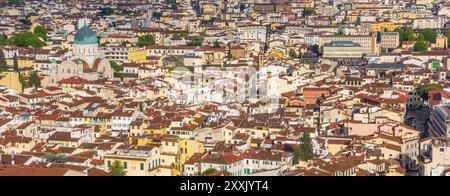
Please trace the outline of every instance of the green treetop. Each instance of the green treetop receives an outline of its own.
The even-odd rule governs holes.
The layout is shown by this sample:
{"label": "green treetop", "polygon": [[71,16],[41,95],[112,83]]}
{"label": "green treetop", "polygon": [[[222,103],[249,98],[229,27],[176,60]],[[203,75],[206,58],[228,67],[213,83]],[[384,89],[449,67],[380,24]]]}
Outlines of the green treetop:
{"label": "green treetop", "polygon": [[12,36],[11,40],[11,44],[21,47],[27,47],[31,46],[36,48],[40,48],[46,45],[45,42],[41,41],[38,36],[34,34],[31,32],[23,32],[25,33],[20,33],[13,36]]}
{"label": "green treetop", "polygon": [[19,68],[18,62],[18,58],[16,53],[14,53],[13,60],[13,69],[15,72],[19,72],[20,71]]}
{"label": "green treetop", "polygon": [[32,71],[34,72],[31,72],[27,87],[34,87],[36,89],[40,87],[41,87],[41,82],[39,77],[36,71]]}
{"label": "green treetop", "polygon": [[438,89],[442,89],[442,86],[438,84],[426,84],[428,85],[423,85],[418,87],[417,89],[416,87],[416,93],[418,93],[421,98],[425,101],[427,101],[429,99],[428,92],[432,90]]}
{"label": "green treetop", "polygon": [[422,35],[423,35],[425,41],[428,41],[433,43],[437,41],[436,40],[437,34],[430,29],[428,28],[424,30],[419,34]]}
{"label": "green treetop", "polygon": [[112,165],[109,167],[109,171],[112,176],[125,176],[126,174],[125,168],[124,167],[121,162],[116,160],[117,161],[114,161]]}
{"label": "green treetop", "polygon": [[194,37],[194,38],[186,43],[186,45],[191,46],[200,46],[202,45],[204,40],[203,37]]}
{"label": "green treetop", "polygon": [[43,26],[36,26],[34,29],[34,34],[39,37],[40,37],[44,40],[46,41],[47,39],[47,35],[48,31],[47,28],[46,28]]}
{"label": "green treetop", "polygon": [[155,38],[151,35],[147,34],[147,35],[140,36],[138,39],[138,41],[137,45],[140,47],[142,47],[148,45],[154,45],[156,43]]}
{"label": "green treetop", "polygon": [[304,161],[308,161],[313,159],[314,157],[312,141],[310,137],[309,133],[303,133],[301,140],[299,155],[300,160]]}
{"label": "green treetop", "polygon": [[414,46],[414,50],[415,52],[426,51],[428,48],[427,44],[423,41],[417,41]]}

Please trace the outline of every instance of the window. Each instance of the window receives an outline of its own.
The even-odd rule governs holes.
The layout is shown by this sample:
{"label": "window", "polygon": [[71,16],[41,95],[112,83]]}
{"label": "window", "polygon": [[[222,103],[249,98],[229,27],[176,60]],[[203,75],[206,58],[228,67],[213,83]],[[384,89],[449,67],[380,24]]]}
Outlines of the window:
{"label": "window", "polygon": [[111,161],[107,161],[107,166],[110,167],[111,167]]}
{"label": "window", "polygon": [[124,169],[125,169],[129,168],[127,167],[127,165],[128,167],[127,162],[125,162],[123,163]]}
{"label": "window", "polygon": [[140,163],[140,170],[144,170],[144,163]]}

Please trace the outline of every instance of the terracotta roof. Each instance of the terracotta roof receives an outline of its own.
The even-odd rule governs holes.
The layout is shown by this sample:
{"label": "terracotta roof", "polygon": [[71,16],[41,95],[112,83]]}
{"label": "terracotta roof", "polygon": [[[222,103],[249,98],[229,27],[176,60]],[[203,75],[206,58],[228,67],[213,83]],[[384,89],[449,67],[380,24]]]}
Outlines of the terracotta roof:
{"label": "terracotta roof", "polygon": [[67,174],[70,170],[71,169],[63,168],[55,168],[35,167],[31,167],[13,166],[9,166],[11,167],[1,168],[0,166],[0,176],[63,176]]}
{"label": "terracotta roof", "polygon": [[63,84],[84,84],[88,82],[88,81],[80,77],[74,76],[72,77],[71,77],[58,81],[58,83]]}

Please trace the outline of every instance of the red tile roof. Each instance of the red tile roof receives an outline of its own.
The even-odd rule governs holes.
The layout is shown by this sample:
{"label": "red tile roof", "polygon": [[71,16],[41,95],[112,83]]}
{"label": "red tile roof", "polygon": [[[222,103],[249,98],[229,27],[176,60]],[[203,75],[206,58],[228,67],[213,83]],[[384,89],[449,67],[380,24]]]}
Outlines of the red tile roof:
{"label": "red tile roof", "polygon": [[74,76],[73,77],[67,78],[59,81],[58,83],[63,84],[84,84],[88,82],[88,81],[80,77]]}

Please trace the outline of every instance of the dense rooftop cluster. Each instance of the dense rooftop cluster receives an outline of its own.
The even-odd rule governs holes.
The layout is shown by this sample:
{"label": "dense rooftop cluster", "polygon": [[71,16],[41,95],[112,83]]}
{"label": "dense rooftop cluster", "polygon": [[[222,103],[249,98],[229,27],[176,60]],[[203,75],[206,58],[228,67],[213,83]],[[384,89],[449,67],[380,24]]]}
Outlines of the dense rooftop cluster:
{"label": "dense rooftop cluster", "polygon": [[450,63],[448,46],[450,38],[450,2],[445,0],[336,0],[332,1],[280,0],[67,0],[4,0],[0,5],[0,175],[79,175],[83,176],[114,175],[173,176],[177,175],[250,176],[260,175],[273,176],[358,176],[450,175]]}

